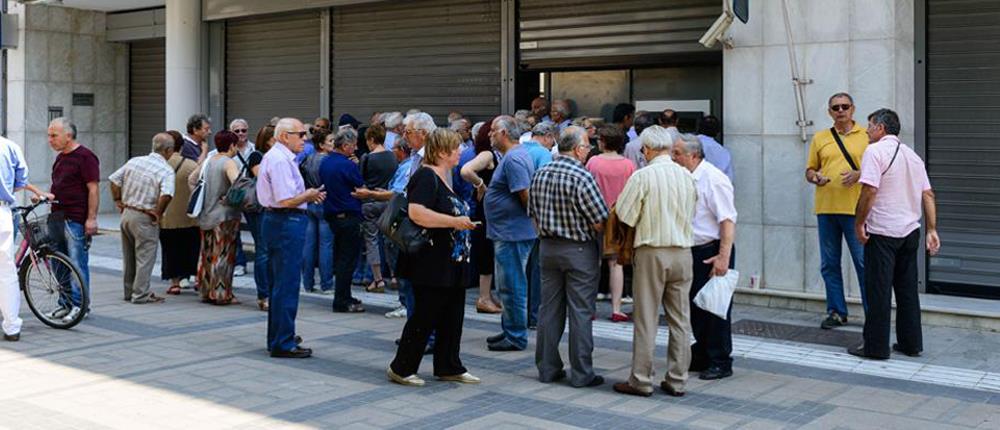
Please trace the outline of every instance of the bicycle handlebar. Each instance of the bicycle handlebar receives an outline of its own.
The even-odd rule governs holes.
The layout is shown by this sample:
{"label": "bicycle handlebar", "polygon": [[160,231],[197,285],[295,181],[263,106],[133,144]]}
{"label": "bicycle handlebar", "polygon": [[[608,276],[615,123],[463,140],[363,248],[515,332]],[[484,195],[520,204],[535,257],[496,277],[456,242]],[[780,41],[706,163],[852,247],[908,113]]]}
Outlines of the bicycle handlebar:
{"label": "bicycle handlebar", "polygon": [[12,209],[16,211],[24,212],[26,214],[31,212],[38,207],[45,204],[56,204],[60,203],[56,200],[50,200],[46,198],[40,198],[38,201],[28,206],[14,206]]}

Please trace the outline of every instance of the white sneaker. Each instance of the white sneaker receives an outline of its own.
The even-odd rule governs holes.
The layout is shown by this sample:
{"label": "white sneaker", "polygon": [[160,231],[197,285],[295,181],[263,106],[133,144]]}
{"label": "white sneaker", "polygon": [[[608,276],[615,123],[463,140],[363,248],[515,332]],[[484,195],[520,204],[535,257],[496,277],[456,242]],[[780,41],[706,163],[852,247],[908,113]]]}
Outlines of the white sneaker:
{"label": "white sneaker", "polygon": [[[47,318],[54,320],[61,319],[70,313],[71,309],[63,307],[61,307],[47,314]],[[79,309],[74,307],[73,309]]]}
{"label": "white sneaker", "polygon": [[246,270],[244,266],[235,266],[234,271],[234,277],[240,277],[245,275],[246,274]]}
{"label": "white sneaker", "polygon": [[610,299],[610,296],[602,293],[597,293],[596,297],[596,301],[605,301]]}
{"label": "white sneaker", "polygon": [[387,318],[407,318],[407,311],[405,307],[400,306],[392,311],[386,313],[385,316]]}
{"label": "white sneaker", "polygon": [[184,277],[186,278],[181,279],[178,284],[182,289],[186,289],[191,287],[193,285],[189,282],[188,278]]}
{"label": "white sneaker", "polygon": [[68,323],[74,320],[81,312],[81,308],[75,306],[70,309],[66,315],[62,317],[62,322]]}
{"label": "white sneaker", "polygon": [[621,302],[623,304],[632,304],[634,303],[634,299],[632,297],[626,296],[627,297],[622,297]]}

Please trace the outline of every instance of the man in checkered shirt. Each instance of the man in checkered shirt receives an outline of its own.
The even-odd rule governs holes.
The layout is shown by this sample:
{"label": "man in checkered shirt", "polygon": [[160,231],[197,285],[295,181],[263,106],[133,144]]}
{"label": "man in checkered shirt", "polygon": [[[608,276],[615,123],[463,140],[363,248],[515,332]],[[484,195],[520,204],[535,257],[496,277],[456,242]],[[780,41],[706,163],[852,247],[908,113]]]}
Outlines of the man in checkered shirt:
{"label": "man in checkered shirt", "polygon": [[592,319],[600,273],[600,253],[597,238],[608,216],[608,210],[595,180],[582,163],[591,149],[586,130],[572,125],[561,133],[558,143],[559,155],[534,174],[529,194],[528,213],[535,223],[540,239],[541,281],[541,303],[538,317],[536,360],[540,382],[553,382],[567,377],[558,348],[568,315],[569,320],[570,384],[575,387],[597,386],[604,382],[604,377],[595,374],[592,365]]}

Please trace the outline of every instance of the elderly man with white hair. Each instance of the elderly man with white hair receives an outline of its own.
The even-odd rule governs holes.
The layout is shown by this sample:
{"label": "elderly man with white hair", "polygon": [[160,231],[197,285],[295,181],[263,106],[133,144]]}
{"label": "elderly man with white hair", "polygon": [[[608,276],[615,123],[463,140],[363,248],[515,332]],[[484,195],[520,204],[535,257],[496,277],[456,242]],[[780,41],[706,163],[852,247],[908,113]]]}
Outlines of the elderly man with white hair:
{"label": "elderly man with white hair", "polygon": [[570,119],[572,112],[572,108],[567,100],[556,100],[552,102],[550,114],[551,122],[554,123],[560,132],[571,125],[572,125],[572,120]]}
{"label": "elderly man with white hair", "polygon": [[678,397],[683,395],[691,357],[690,342],[689,292],[692,281],[692,257],[690,249],[693,245],[692,222],[696,207],[697,195],[694,177],[687,169],[672,161],[670,154],[672,143],[670,135],[664,128],[654,125],[644,130],[640,136],[644,156],[648,163],[646,167],[638,170],[630,177],[618,199],[615,208],[620,221],[635,229],[633,266],[634,332],[632,370],[628,381],[615,384],[614,390],[621,393],[648,397],[653,393],[654,355],[660,305],[664,308],[669,331],[667,372],[660,386],[669,395]]}
{"label": "elderly man with white hair", "polygon": [[396,141],[402,136],[404,128],[403,122],[404,118],[400,112],[387,112],[382,115],[381,119],[384,124],[386,131],[386,135],[383,146],[384,146],[386,150],[392,150]]}
{"label": "elderly man with white hair", "polygon": [[[691,171],[696,183],[698,198],[693,225],[693,235],[694,245],[691,250],[693,262],[693,279],[689,297],[693,300],[713,276],[724,276],[732,266],[732,254],[737,214],[734,201],[733,186],[726,174],[714,165],[706,160],[702,142],[695,135],[685,134],[674,146],[672,152],[673,160]],[[690,370],[700,372],[699,378],[703,380],[721,379],[732,375],[732,365],[731,306],[724,319],[696,306],[692,306],[690,319],[695,341],[691,348],[692,354]]]}

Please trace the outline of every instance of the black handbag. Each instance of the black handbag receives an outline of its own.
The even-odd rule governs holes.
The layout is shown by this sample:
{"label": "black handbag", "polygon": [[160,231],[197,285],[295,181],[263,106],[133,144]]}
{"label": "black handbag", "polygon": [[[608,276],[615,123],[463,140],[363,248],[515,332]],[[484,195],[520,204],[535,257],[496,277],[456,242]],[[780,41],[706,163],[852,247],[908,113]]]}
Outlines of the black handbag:
{"label": "black handbag", "polygon": [[390,200],[387,207],[378,220],[377,224],[381,232],[399,247],[400,251],[407,254],[414,254],[419,252],[430,243],[430,235],[426,229],[415,224],[408,216],[408,200],[405,195],[397,193]]}

